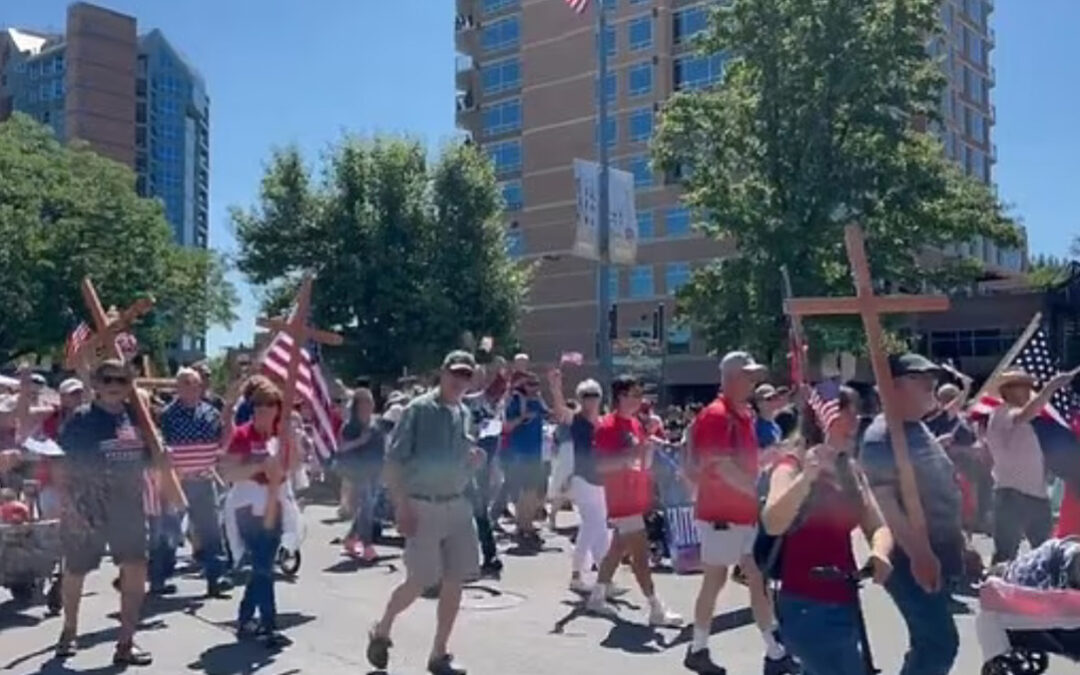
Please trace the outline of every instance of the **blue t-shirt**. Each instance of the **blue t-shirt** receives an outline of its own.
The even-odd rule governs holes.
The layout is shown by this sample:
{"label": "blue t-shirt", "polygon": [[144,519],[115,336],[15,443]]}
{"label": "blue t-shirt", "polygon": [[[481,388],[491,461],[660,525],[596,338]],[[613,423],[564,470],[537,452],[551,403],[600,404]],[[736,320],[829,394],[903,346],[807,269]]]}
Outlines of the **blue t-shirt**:
{"label": "blue t-shirt", "polygon": [[[914,471],[932,549],[940,561],[943,575],[947,577],[962,575],[964,540],[961,527],[961,495],[955,476],[955,465],[923,422],[906,422],[905,427],[909,457]],[[894,485],[899,493],[899,476],[886,422],[883,415],[878,415],[866,430],[862,440],[861,462],[872,486]],[[906,556],[898,545],[894,555],[898,562],[906,562]]]}
{"label": "blue t-shirt", "polygon": [[143,474],[149,463],[149,452],[136,425],[133,411],[129,408],[118,414],[113,414],[94,404],[89,404],[75,411],[60,432],[59,443],[64,452],[64,464],[67,476],[67,488],[77,509],[83,516],[92,520],[105,511],[107,502],[120,503],[140,509],[133,517],[140,517],[144,481]]}
{"label": "blue t-shirt", "polygon": [[511,421],[521,418],[527,413],[533,414],[531,419],[518,425],[509,433],[508,449],[511,454],[520,457],[541,459],[543,446],[543,428],[546,409],[542,401],[538,399],[526,399],[519,394],[514,394],[510,399],[506,412],[506,420]]}
{"label": "blue t-shirt", "polygon": [[755,430],[758,442],[759,448],[765,449],[780,442],[782,438],[781,430],[778,424],[774,421],[765,419],[761,417],[757,417],[755,423]]}

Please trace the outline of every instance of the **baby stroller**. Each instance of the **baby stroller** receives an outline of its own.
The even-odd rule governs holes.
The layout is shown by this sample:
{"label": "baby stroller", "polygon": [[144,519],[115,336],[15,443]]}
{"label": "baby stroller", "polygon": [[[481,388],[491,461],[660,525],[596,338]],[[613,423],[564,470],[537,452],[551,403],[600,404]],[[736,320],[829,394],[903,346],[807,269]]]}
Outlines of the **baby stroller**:
{"label": "baby stroller", "polygon": [[700,571],[700,544],[694,519],[694,511],[692,490],[683,477],[680,455],[681,445],[664,445],[655,451],[653,465],[653,472],[659,509],[649,520],[650,526],[649,536],[655,552],[670,559],[672,567],[678,574],[688,574]]}
{"label": "baby stroller", "polygon": [[[281,573],[291,579],[297,577],[302,561],[300,547],[305,535],[305,529],[301,520],[296,527],[290,527],[292,518],[285,518],[286,527],[282,535],[282,542],[277,554],[276,564]],[[242,550],[239,534],[231,524],[225,502],[229,493],[223,489],[218,499],[218,511],[222,536],[222,541],[227,565],[229,569],[237,570],[244,565],[245,561],[243,555],[239,561],[234,557],[234,550]]]}
{"label": "baby stroller", "polygon": [[983,675],[1038,675],[1048,670],[1050,654],[1056,654],[1080,663],[1080,538],[1051,540],[1006,565],[996,568],[980,589],[976,630],[984,656]]}
{"label": "baby stroller", "polygon": [[50,614],[58,614],[61,607],[59,568],[61,560],[60,525],[58,520],[40,520],[39,490],[37,481],[24,480],[19,489],[19,501],[28,506],[29,519],[24,522],[0,523],[0,585],[8,589],[16,605],[26,607],[31,605],[43,597]]}

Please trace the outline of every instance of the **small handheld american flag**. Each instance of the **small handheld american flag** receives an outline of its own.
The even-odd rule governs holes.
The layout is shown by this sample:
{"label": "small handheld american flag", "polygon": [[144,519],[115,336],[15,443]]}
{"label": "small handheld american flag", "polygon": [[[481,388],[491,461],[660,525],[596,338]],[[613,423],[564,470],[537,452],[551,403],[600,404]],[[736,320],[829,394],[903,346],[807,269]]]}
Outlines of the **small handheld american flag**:
{"label": "small handheld american flag", "polygon": [[74,364],[74,359],[78,353],[91,338],[93,334],[89,326],[86,322],[81,322],[69,335],[66,341],[65,348],[65,361],[69,364]]}
{"label": "small handheld american flag", "polygon": [[[300,351],[301,359],[296,390],[300,397],[311,406],[314,418],[314,428],[313,441],[317,453],[323,461],[329,460],[337,451],[337,433],[332,416],[333,403],[328,386],[319,363],[317,351],[302,347]],[[262,373],[280,384],[287,376],[293,338],[287,332],[279,332],[267,348],[261,366]]]}
{"label": "small handheld american flag", "polygon": [[822,430],[827,430],[836,421],[840,411],[839,403],[840,387],[839,383],[833,379],[828,379],[814,386],[810,394],[808,401]]}

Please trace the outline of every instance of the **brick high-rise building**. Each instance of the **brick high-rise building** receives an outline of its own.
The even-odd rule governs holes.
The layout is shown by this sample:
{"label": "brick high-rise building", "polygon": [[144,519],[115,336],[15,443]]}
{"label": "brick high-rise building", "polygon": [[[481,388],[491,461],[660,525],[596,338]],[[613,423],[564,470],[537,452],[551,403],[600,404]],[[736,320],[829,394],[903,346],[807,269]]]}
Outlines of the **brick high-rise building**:
{"label": "brick high-rise building", "polygon": [[[697,267],[733,254],[731,247],[693,233],[690,212],[680,204],[678,186],[650,170],[648,145],[660,105],[675,91],[709,86],[722,77],[723,59],[694,54],[690,38],[707,27],[707,0],[606,0],[610,76],[602,85],[597,82],[595,21],[591,11],[580,16],[556,0],[457,0],[457,124],[493,158],[508,208],[507,225],[512,254],[539,263],[519,336],[535,360],[550,362],[566,351],[583,351],[595,370],[596,296],[595,264],[570,256],[576,213],[572,160],[595,158],[597,137],[596,97],[602,89],[609,100],[608,134],[612,166],[635,174],[640,242],[636,266],[613,269],[612,296],[616,304],[619,337],[654,337],[659,327],[665,350],[663,385],[677,397],[692,394],[701,400],[712,395],[717,379],[715,363],[689,329],[672,322],[674,293]],[[995,152],[989,138],[994,112],[989,103],[994,74],[988,63],[994,39],[987,20],[993,5],[985,0],[944,0],[942,15],[948,29],[945,47],[950,76],[945,105],[947,151],[988,184]],[[974,242],[962,252],[1003,268],[1019,268],[1018,254],[1000,253],[984,242]],[[665,307],[666,326],[654,320],[658,307]]]}
{"label": "brick high-rise building", "polygon": [[[135,18],[80,1],[68,7],[64,34],[52,34],[30,29],[10,27],[0,31],[0,121],[19,111],[51,127],[60,140],[79,139],[87,142],[95,151],[131,167],[136,172],[136,188],[140,195],[160,199],[178,244],[207,249],[209,229],[209,100],[202,77],[156,28],[139,37]],[[205,349],[204,338],[186,336],[177,341],[175,354],[182,360],[191,360]]]}

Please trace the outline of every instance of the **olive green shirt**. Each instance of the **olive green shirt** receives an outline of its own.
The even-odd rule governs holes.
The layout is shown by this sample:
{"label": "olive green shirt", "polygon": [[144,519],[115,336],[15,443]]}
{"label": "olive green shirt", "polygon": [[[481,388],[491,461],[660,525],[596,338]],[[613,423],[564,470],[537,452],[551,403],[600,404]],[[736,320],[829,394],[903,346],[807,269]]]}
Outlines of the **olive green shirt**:
{"label": "olive green shirt", "polygon": [[400,466],[403,490],[408,496],[445,497],[463,493],[472,476],[470,453],[475,443],[469,434],[470,418],[469,412],[463,404],[447,405],[439,399],[440,391],[436,388],[416,398],[407,406],[399,423],[393,433],[386,460]]}

